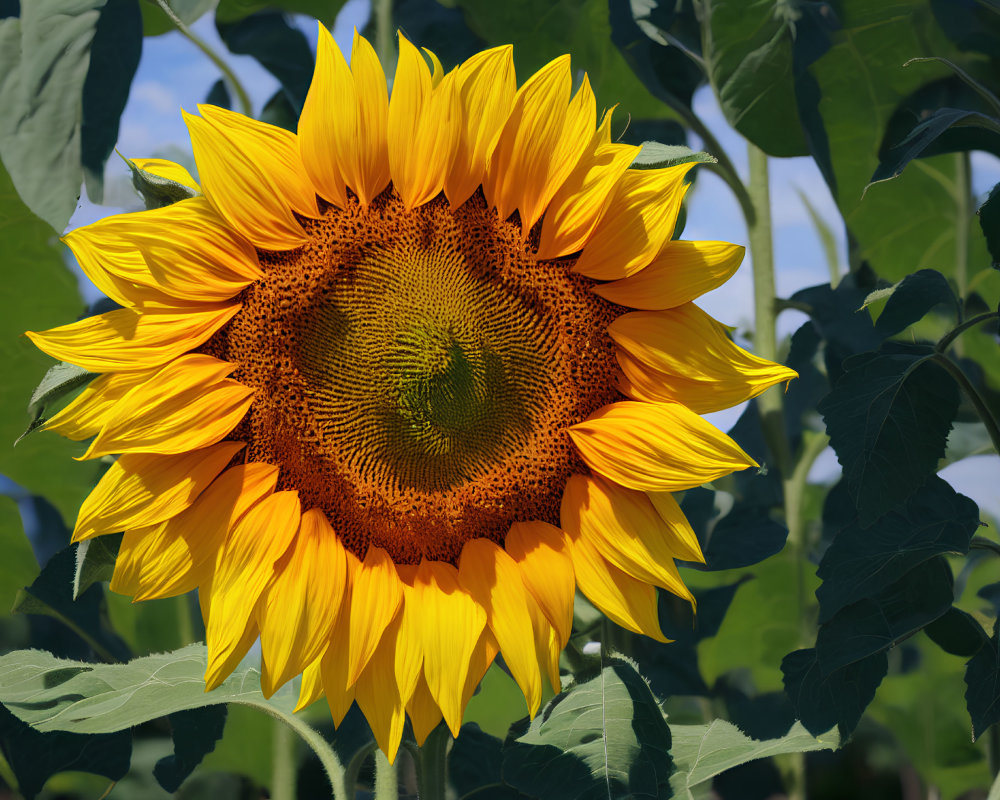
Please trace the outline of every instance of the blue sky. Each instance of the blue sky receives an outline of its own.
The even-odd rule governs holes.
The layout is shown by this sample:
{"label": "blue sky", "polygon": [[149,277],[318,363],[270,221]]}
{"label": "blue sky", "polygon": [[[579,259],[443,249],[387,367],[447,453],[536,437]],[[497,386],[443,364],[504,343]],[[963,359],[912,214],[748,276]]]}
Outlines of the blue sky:
{"label": "blue sky", "polygon": [[[189,162],[190,147],[179,109],[195,111],[219,76],[215,66],[178,32],[145,39],[143,55],[122,120],[118,149],[130,158],[158,156]],[[785,297],[804,287],[829,281],[825,253],[798,192],[806,194],[813,205],[838,233],[840,272],[846,272],[846,254],[837,207],[811,158],[771,159],[771,188],[778,294]],[[721,239],[746,244],[746,229],[736,201],[719,178],[704,170],[688,198],[688,217],[683,237],[687,239]],[[945,469],[941,474],[995,516],[1000,518],[1000,497],[994,488],[1000,484],[1000,457],[993,455],[968,458]],[[749,256],[739,271],[726,285],[702,298],[698,303],[713,316],[745,333],[753,328],[751,264]],[[70,223],[71,229],[123,210],[136,210],[142,206],[131,188],[125,164],[113,156],[108,164],[105,205],[98,206],[83,200]],[[210,14],[194,24],[194,30],[225,58],[246,86],[257,111],[276,90],[278,83],[251,58],[228,54],[216,33]],[[710,89],[705,87],[695,95],[695,112],[714,133],[744,177],[748,174],[745,142],[726,123]],[[334,36],[348,54],[354,27],[363,27],[368,17],[368,0],[348,0],[337,20]],[[980,201],[1000,176],[1000,160],[977,152],[973,157],[973,187]],[[810,478],[823,483],[835,480],[840,468],[830,450],[817,461]],[[807,319],[799,312],[785,311],[779,319],[779,335],[787,336]],[[727,430],[743,409],[739,407],[711,416],[713,423]],[[316,23],[305,18],[293,18],[315,47]],[[96,291],[83,279],[81,288],[88,299],[95,299]]]}

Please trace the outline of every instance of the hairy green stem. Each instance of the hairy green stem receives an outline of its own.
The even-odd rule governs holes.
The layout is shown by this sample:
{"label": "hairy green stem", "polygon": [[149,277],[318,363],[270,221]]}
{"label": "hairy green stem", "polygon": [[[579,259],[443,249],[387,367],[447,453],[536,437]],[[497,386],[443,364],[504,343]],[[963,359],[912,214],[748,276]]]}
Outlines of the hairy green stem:
{"label": "hairy green stem", "polygon": [[386,754],[379,748],[375,753],[375,800],[398,800],[399,792],[398,776],[397,772],[398,754],[396,762],[390,763]]}
{"label": "hairy green stem", "polygon": [[445,800],[447,785],[447,753],[451,738],[449,729],[442,722],[428,736],[415,755],[416,776],[419,800]]}
{"label": "hairy green stem", "polygon": [[1000,312],[986,312],[963,322],[944,335],[935,346],[935,350],[940,353],[944,353],[955,339],[961,334],[967,330],[989,320],[995,320],[1000,319]]}
{"label": "hairy green stem", "polygon": [[271,799],[276,800],[295,800],[296,794],[296,752],[297,740],[291,728],[282,722],[276,721],[273,724]]}
{"label": "hairy green stem", "polygon": [[393,27],[393,0],[372,0],[372,11],[375,29],[375,48],[380,61],[387,75],[393,74],[396,57],[396,52],[394,42],[395,31]]}
{"label": "hairy green stem", "polygon": [[231,86],[237,97],[242,113],[249,117],[253,115],[252,104],[248,94],[235,74],[217,53],[213,51],[205,41],[191,31],[185,23],[178,17],[165,0],[154,0],[183,36],[193,43],[220,71]]}
{"label": "hairy green stem", "polygon": [[979,393],[960,367],[943,353],[937,351],[930,359],[949,372],[972,403],[976,410],[978,415],[986,428],[992,442],[995,451],[1000,455],[1000,425],[991,412],[983,397]]}

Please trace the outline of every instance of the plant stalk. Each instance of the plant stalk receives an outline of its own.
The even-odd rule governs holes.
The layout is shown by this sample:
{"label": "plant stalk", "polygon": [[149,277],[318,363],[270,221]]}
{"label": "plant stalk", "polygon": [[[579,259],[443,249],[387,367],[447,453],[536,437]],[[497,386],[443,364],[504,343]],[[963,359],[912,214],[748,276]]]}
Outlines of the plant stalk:
{"label": "plant stalk", "polygon": [[445,800],[447,784],[447,753],[451,738],[450,731],[444,723],[440,723],[427,737],[423,745],[418,748],[415,757],[416,775],[419,800]]}
{"label": "plant stalk", "polygon": [[375,800],[398,800],[399,794],[399,787],[397,769],[398,758],[399,754],[397,752],[397,761],[390,763],[386,755],[382,750],[378,748],[375,752]]}
{"label": "plant stalk", "polygon": [[394,67],[396,60],[396,51],[394,41],[395,32],[393,28],[393,0],[372,0],[372,12],[374,20],[375,34],[375,48],[380,61],[386,74],[391,76],[394,71]]}
{"label": "plant stalk", "polygon": [[296,749],[297,741],[291,727],[276,720],[273,724],[271,797],[274,800],[295,800],[296,794]]}
{"label": "plant stalk", "polygon": [[1000,425],[991,412],[984,399],[959,366],[943,353],[938,352],[928,358],[949,372],[975,407],[978,415],[986,428],[996,453],[1000,454]]}

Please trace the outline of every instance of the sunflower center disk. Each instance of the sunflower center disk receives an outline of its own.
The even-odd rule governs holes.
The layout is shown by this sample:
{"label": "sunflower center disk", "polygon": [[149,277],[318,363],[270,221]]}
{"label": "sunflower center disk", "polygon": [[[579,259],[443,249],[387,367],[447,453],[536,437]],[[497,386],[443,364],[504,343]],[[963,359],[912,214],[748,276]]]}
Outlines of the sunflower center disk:
{"label": "sunflower center disk", "polygon": [[362,558],[370,544],[384,547],[397,563],[417,563],[424,558],[456,562],[466,540],[482,536],[501,543],[512,522],[525,519],[558,523],[561,494],[569,475],[583,468],[565,429],[616,398],[614,347],[605,329],[621,309],[592,294],[589,281],[570,272],[571,261],[537,261],[533,236],[523,242],[518,225],[498,219],[478,194],[456,210],[440,198],[409,212],[390,188],[366,209],[351,201],[345,209],[329,207],[320,220],[303,220],[311,243],[297,251],[259,253],[265,277],[242,293],[243,309],[206,349],[239,365],[235,377],[257,390],[251,411],[231,437],[247,442],[247,457],[280,466],[280,488],[298,490],[304,508],[321,507],[347,547]]}

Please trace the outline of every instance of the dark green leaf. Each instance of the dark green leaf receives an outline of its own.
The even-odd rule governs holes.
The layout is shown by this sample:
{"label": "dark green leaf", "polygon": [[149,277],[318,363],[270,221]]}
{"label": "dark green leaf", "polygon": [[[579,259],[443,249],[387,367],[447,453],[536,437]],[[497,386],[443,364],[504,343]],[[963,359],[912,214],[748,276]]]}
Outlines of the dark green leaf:
{"label": "dark green leaf", "polygon": [[182,783],[201,762],[206,754],[213,751],[217,742],[223,735],[227,717],[227,705],[221,704],[175,712],[169,716],[174,753],[159,760],[154,767],[154,776],[165,791],[175,793]]}
{"label": "dark green leaf", "polygon": [[994,625],[993,635],[967,664],[965,678],[967,688],[965,697],[973,728],[973,738],[976,739],[991,726],[1000,721],[1000,618]]}
{"label": "dark green leaf", "polygon": [[983,2],[976,0],[929,0],[937,22],[949,37],[963,50],[977,50],[993,57],[1000,57],[1000,18],[995,3]]}
{"label": "dark green leaf", "polygon": [[38,794],[51,776],[66,771],[81,771],[102,776],[112,781],[120,780],[129,770],[132,748],[132,732],[125,731],[97,736],[66,733],[61,731],[42,733],[33,729],[0,705],[0,749],[17,779],[19,794],[30,800]]}
{"label": "dark green leaf", "polygon": [[861,525],[866,526],[911,495],[936,468],[938,460],[944,455],[946,440],[959,405],[959,390],[952,378],[943,368],[929,360],[933,353],[932,347],[889,343],[880,352],[861,354],[844,363],[845,373],[819,406],[833,447],[843,468],[847,487],[858,510]]}
{"label": "dark green leaf", "polygon": [[992,267],[1000,269],[1000,184],[996,184],[992,189],[987,199],[978,210],[979,221],[992,261]]}
{"label": "dark green leaf", "polygon": [[161,208],[191,197],[197,196],[198,192],[191,187],[163,177],[139,168],[132,160],[122,157],[131,172],[133,185],[142,197],[147,209]]}
{"label": "dark green leaf", "polygon": [[219,35],[230,51],[235,54],[252,56],[279,81],[293,107],[297,113],[301,109],[312,78],[314,60],[308,41],[301,31],[290,26],[282,13],[268,11],[254,14],[234,22],[223,22],[217,16],[216,25]]}
{"label": "dark green leaf", "polygon": [[953,606],[942,616],[924,628],[924,633],[943,650],[948,653],[968,658],[976,654],[989,638],[975,617]]}
{"label": "dark green leaf", "polygon": [[923,562],[935,556],[951,552],[967,553],[971,539],[979,524],[978,506],[968,498],[957,493],[942,479],[932,476],[910,499],[905,506],[887,514],[871,527],[862,530],[856,519],[838,532],[819,565],[818,574],[824,581],[816,593],[820,603],[820,621],[825,622],[842,608],[863,598],[873,596]]}
{"label": "dark green leaf", "polygon": [[285,12],[302,14],[320,21],[328,27],[332,27],[339,12],[346,0],[219,0],[216,16],[217,20],[224,23],[237,21],[257,12],[267,9],[272,10],[277,9]]}
{"label": "dark green leaf", "polygon": [[516,790],[503,784],[502,771],[502,740],[485,733],[475,724],[462,725],[461,733],[455,740],[450,751],[447,764],[449,781],[459,800],[468,797],[478,800],[500,800],[504,798],[515,800],[521,796]]}
{"label": "dark green leaf", "polygon": [[841,609],[819,628],[816,644],[816,658],[825,675],[886,649],[941,617],[949,610],[953,600],[953,579],[950,567],[943,557],[937,556],[922,563],[874,596],[864,598]]}
{"label": "dark green leaf", "polygon": [[658,706],[644,681],[631,665],[615,658],[596,677],[556,696],[534,720],[516,725],[504,745],[503,772],[505,781],[524,793],[549,800],[595,800],[608,797],[661,798],[672,770],[670,754],[671,737]]}
{"label": "dark green leaf", "polygon": [[[176,26],[162,10],[155,0],[142,0],[139,4],[142,14],[143,36],[156,36],[176,30]],[[168,4],[171,9],[183,23],[189,26],[215,6],[218,0],[169,0]]]}
{"label": "dark green leaf", "polygon": [[101,11],[91,46],[91,56],[82,95],[81,159],[88,195],[93,202],[100,203],[103,199],[104,166],[118,139],[119,121],[127,101],[132,80],[138,67],[142,46],[142,19],[138,3],[134,0],[108,0]]}
{"label": "dark green leaf", "polygon": [[297,127],[298,113],[289,100],[286,92],[279,89],[267,102],[263,108],[260,117],[261,121],[295,132]]}
{"label": "dark green leaf", "polygon": [[485,47],[485,43],[467,27],[463,13],[456,5],[439,3],[435,0],[395,0],[393,10],[393,22],[415,46],[428,48],[438,55],[446,69],[464,61]]}
{"label": "dark green leaf", "polygon": [[[228,88],[224,79],[220,78],[214,83],[205,99],[205,103],[228,109],[232,109],[232,103],[230,94]],[[283,95],[283,91],[279,91],[279,94]]]}
{"label": "dark green leaf", "polygon": [[93,584],[111,580],[117,555],[122,539],[122,533],[102,536],[82,541],[76,545],[76,567],[73,580],[73,599],[76,600],[80,594],[90,588]]}
{"label": "dark green leaf", "polygon": [[633,169],[657,169],[689,163],[717,163],[717,159],[708,153],[701,151],[695,151],[684,145],[669,145],[653,141],[642,142],[642,149],[631,164]]}
{"label": "dark green leaf", "polygon": [[829,731],[815,738],[806,731],[801,724],[796,723],[786,735],[775,739],[760,741],[749,738],[730,722],[718,719],[707,725],[670,725],[673,743],[671,751],[677,769],[669,781],[678,800],[693,800],[691,789],[710,780],[727,769],[759,759],[787,753],[796,753],[837,749],[840,740],[835,732]]}
{"label": "dark green leaf", "polygon": [[842,739],[846,739],[853,732],[866,708],[871,702],[879,685],[886,674],[888,665],[886,653],[880,652],[825,675],[820,668],[814,649],[791,652],[782,663],[786,691],[803,726],[815,736],[822,735],[836,724]]}
{"label": "dark green leaf", "polygon": [[756,564],[778,552],[783,548],[788,535],[787,528],[771,518],[766,507],[738,503],[727,515],[718,521],[712,529],[704,548],[705,568],[711,570],[735,569]]}
{"label": "dark green leaf", "polygon": [[953,310],[957,309],[958,302],[947,280],[938,271],[930,269],[922,269],[908,276],[892,288],[889,298],[875,325],[876,330],[884,337],[894,336],[919,320],[937,305],[946,304]]}
{"label": "dark green leaf", "polygon": [[918,157],[943,133],[953,127],[977,127],[985,129],[1000,137],[1000,122],[986,115],[965,109],[941,108],[915,126],[905,138],[882,158],[865,191],[874,184],[898,177],[910,161]]}

